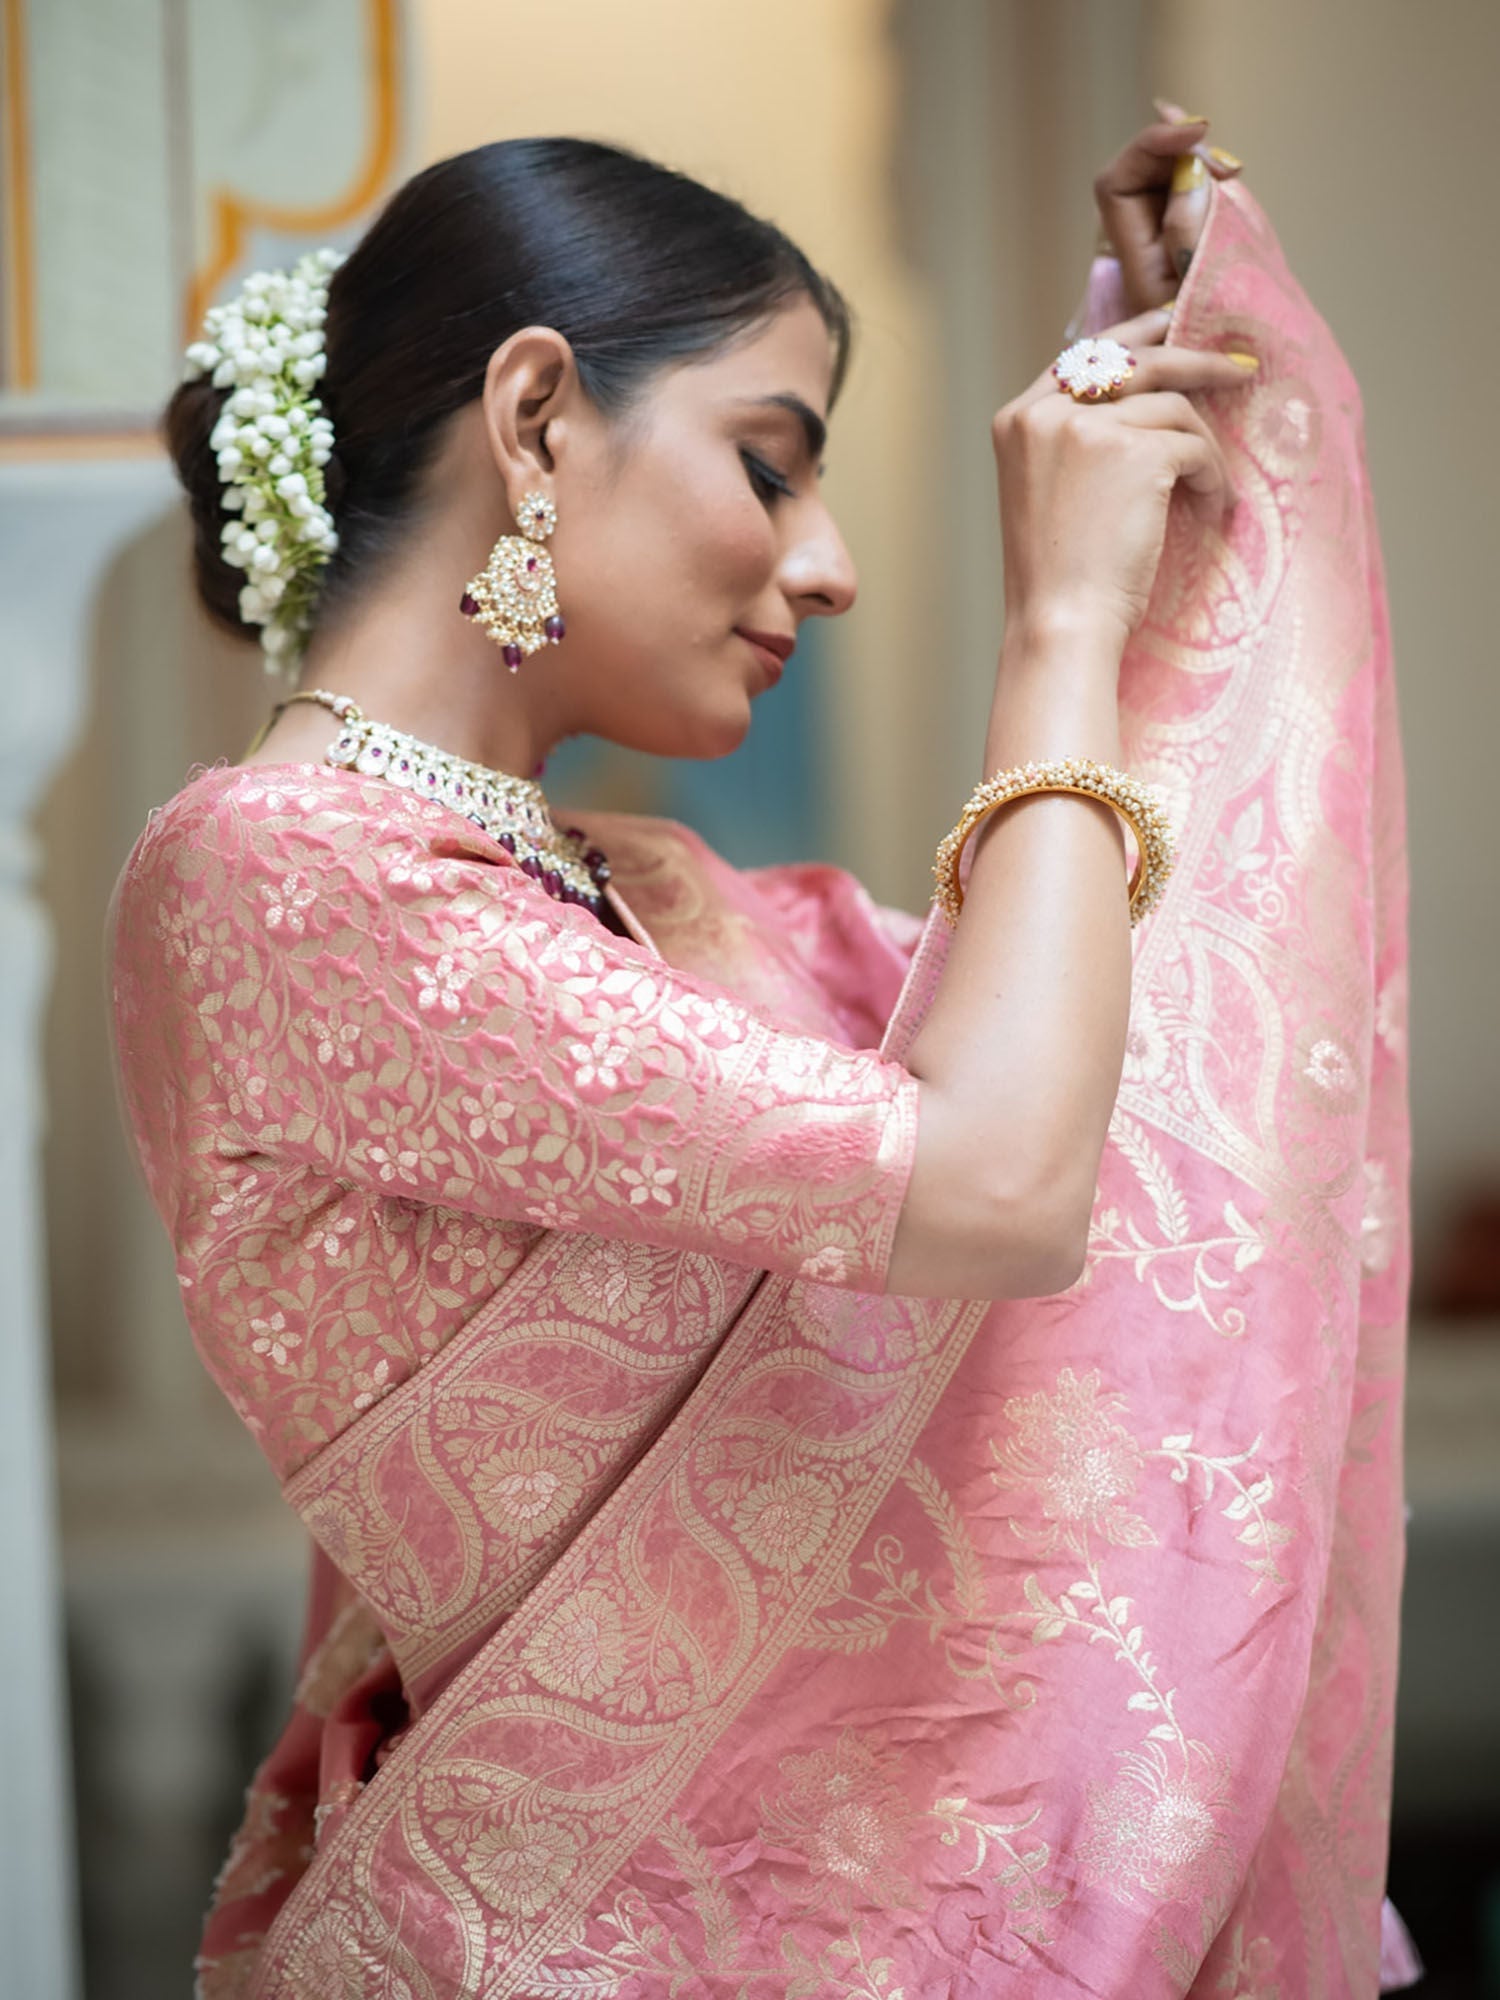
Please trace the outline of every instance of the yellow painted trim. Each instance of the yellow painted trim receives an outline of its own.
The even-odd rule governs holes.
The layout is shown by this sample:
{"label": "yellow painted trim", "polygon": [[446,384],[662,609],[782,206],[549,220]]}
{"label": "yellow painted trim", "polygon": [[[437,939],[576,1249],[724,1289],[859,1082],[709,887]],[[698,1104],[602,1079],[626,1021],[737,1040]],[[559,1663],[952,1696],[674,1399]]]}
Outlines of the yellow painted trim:
{"label": "yellow painted trim", "polygon": [[333,230],[358,216],[379,195],[396,159],[399,86],[397,36],[397,0],[366,0],[367,40],[372,96],[371,137],[366,158],[349,190],[332,202],[317,208],[282,207],[243,198],[231,188],[216,188],[212,195],[211,249],[187,288],[183,318],[184,342],[197,338],[205,312],[223,280],[241,258],[249,231],[256,225],[280,231],[313,233]]}
{"label": "yellow painted trim", "polygon": [[44,431],[0,434],[0,466],[22,463],[89,461],[121,459],[162,459],[165,455],[161,440],[150,430],[123,430],[103,432],[78,432]]}
{"label": "yellow painted trim", "polygon": [[9,347],[14,356],[8,388],[25,392],[37,387],[37,339],[30,117],[26,68],[25,0],[3,0],[3,24],[6,112],[6,235],[11,249],[6,259],[9,279],[6,290]]}

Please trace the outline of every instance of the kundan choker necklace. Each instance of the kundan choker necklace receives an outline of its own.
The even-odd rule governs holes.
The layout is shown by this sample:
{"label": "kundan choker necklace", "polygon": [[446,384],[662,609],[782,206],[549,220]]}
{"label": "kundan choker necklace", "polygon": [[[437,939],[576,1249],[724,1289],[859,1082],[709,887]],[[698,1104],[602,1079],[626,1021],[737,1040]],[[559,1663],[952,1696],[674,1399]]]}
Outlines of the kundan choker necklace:
{"label": "kundan choker necklace", "polygon": [[394,728],[367,718],[351,698],[320,689],[296,693],[276,708],[275,715],[299,700],[326,707],[343,726],[324,756],[326,764],[380,778],[460,812],[515,857],[520,867],[557,900],[579,904],[600,915],[611,870],[605,857],[579,828],[558,829],[538,783],[467,762]]}

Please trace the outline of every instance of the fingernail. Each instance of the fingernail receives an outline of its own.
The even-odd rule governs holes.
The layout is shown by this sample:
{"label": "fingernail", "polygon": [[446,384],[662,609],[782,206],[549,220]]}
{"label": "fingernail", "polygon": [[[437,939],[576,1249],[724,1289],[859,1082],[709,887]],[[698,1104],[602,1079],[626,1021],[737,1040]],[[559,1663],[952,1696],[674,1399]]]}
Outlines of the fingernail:
{"label": "fingernail", "polygon": [[1258,371],[1261,365],[1258,358],[1248,353],[1241,351],[1227,351],[1226,356],[1234,365],[1247,372],[1253,372]]}
{"label": "fingernail", "polygon": [[1227,171],[1233,172],[1243,169],[1243,161],[1232,153],[1220,147],[1214,146],[1207,149],[1212,160]]}
{"label": "fingernail", "polygon": [[1189,153],[1179,157],[1175,163],[1171,180],[1171,194],[1176,195],[1190,192],[1205,185],[1209,178],[1208,168],[1202,159],[1195,154]]}
{"label": "fingernail", "polygon": [[[1194,114],[1183,111],[1173,106],[1166,106],[1162,112],[1167,122],[1180,125],[1207,124],[1211,121],[1205,114]],[[1164,101],[1158,100],[1158,108],[1162,110]]]}

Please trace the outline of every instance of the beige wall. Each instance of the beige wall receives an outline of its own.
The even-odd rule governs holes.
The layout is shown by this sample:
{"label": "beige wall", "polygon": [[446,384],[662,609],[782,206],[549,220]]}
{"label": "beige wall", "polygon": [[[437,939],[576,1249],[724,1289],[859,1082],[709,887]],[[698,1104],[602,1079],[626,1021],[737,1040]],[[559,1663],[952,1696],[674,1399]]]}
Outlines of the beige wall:
{"label": "beige wall", "polygon": [[1432,1233],[1447,1202],[1475,1177],[1500,1180],[1500,882],[1494,765],[1500,734],[1500,673],[1496,610],[1500,377],[1485,352],[1500,321],[1500,261],[1494,249],[1494,95],[1500,75],[1500,8],[1492,1],[1308,0],[1157,0],[1157,73],[1173,95],[1214,117],[1216,136],[1247,159],[1250,181],[1275,220],[1290,258],[1344,345],[1364,392],[1369,451],[1387,562],[1408,768],[1413,894],[1413,1094],[1419,1246]]}
{"label": "beige wall", "polygon": [[882,4],[861,0],[758,0],[750,6],[711,0],[573,0],[546,8],[481,0],[421,0],[416,10],[420,62],[416,151],[425,160],[498,138],[563,132],[629,145],[704,179],[784,227],[849,296],[860,322],[855,362],[832,430],[825,489],[860,569],[860,595],[830,651],[833,729],[827,757],[839,857],[892,901],[920,895],[927,856],[917,860],[898,798],[910,790],[910,744],[923,727],[924,612],[932,601],[921,576],[923,496],[935,473],[929,431],[934,361],[932,320],[896,242],[893,199],[900,75]]}

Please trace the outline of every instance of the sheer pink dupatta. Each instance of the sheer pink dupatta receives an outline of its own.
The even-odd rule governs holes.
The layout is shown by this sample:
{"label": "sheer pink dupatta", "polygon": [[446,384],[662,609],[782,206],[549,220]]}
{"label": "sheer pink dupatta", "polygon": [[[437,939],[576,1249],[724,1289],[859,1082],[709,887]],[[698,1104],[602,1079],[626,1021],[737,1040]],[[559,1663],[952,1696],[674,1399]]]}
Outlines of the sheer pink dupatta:
{"label": "sheer pink dupatta", "polygon": [[[1386,622],[1354,382],[1248,194],[1219,186],[1173,338],[1260,355],[1256,385],[1210,404],[1244,497],[1222,540],[1175,514],[1153,609],[1125,664],[1128,762],[1167,791],[1182,850],[1164,905],[1138,934],[1132,1029],[1082,1283],[1062,1298],[982,1306],[868,1297],[801,1279],[767,1278],[680,1412],[555,1564],[453,1678],[322,1842],[248,1977],[258,1995],[715,1996],[715,2000],[973,2000],[998,1994],[1266,2000],[1371,1994],[1379,1981],[1400,1543],[1400,1401],[1407,1266],[1403,806]],[[930,918],[883,1046],[899,1058],[940,969],[947,933]]]}
{"label": "sheer pink dupatta", "polygon": [[[1197,734],[1190,712],[1165,729],[1157,707],[1177,643],[1198,638],[1265,645],[1296,643],[1267,661],[1280,663],[1284,739],[1304,741],[1315,717],[1333,720],[1331,749],[1344,769],[1325,778],[1342,809],[1330,823],[1364,861],[1369,933],[1351,926],[1369,967],[1370,1028],[1350,1037],[1368,1056],[1364,1073],[1345,1071],[1345,1052],[1334,1036],[1310,1046],[1301,1074],[1330,1096],[1367,1084],[1366,1137],[1359,1177],[1359,1324],[1350,1425],[1341,1467],[1329,1582],[1314,1643],[1308,1704],[1293,1745],[1279,1820],[1309,1841],[1340,1780],[1325,1744],[1318,1759],[1319,1713],[1348,1715],[1353,1687],[1380,1704],[1374,1719],[1389,1727],[1402,1550],[1400,1420],[1409,1260],[1407,1192],[1409,1141],[1406,1094],[1406,872],[1404,790],[1382,560],[1367,478],[1358,387],[1276,253],[1267,222],[1243,186],[1217,191],[1213,221],[1174,318],[1173,342],[1250,348],[1268,362],[1243,431],[1237,474],[1254,470],[1248,498],[1287,534],[1265,534],[1258,581],[1266,620],[1239,636],[1240,595],[1232,589],[1228,630],[1207,602],[1200,634],[1182,633],[1178,618],[1193,575],[1178,556],[1126,672],[1133,759],[1170,783],[1167,743]],[[1421,1978],[1421,1960],[1392,1904],[1381,1901],[1378,1966],[1380,1990],[1397,1990]],[[1097,257],[1073,332],[1096,332],[1129,316],[1117,261]],[[1271,857],[1258,853],[1265,806],[1253,800],[1221,844],[1232,874],[1254,883]],[[1145,1002],[1132,1022],[1130,1086],[1156,1081],[1159,1023]],[[1344,1818],[1367,1841],[1371,1873],[1383,1868],[1389,1795],[1380,1789]],[[1365,1665],[1339,1692],[1340,1655],[1346,1672],[1363,1626]],[[1306,650],[1309,638],[1335,650],[1323,674]],[[1308,758],[1281,778],[1308,785]],[[1300,1899],[1305,1920],[1319,1908],[1309,1886]],[[1231,550],[1243,544],[1246,522],[1230,532]]]}

